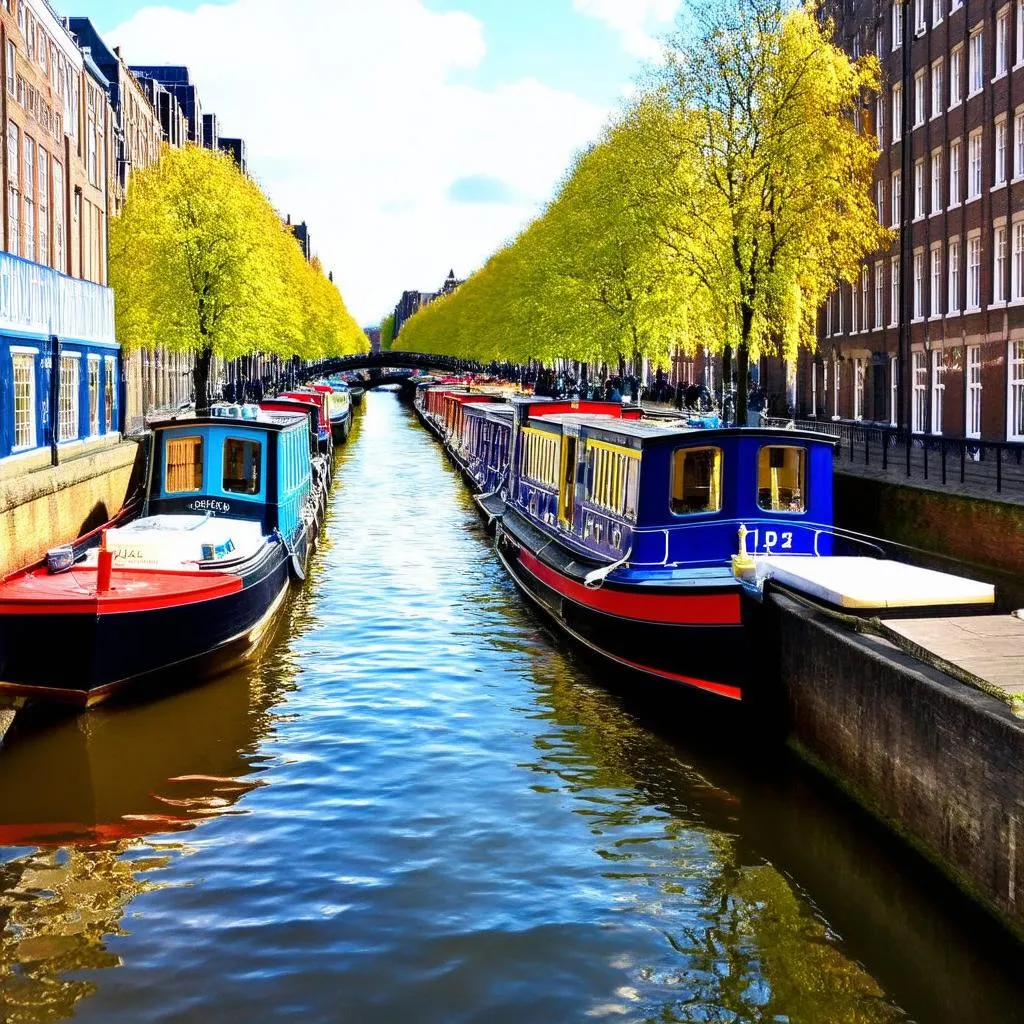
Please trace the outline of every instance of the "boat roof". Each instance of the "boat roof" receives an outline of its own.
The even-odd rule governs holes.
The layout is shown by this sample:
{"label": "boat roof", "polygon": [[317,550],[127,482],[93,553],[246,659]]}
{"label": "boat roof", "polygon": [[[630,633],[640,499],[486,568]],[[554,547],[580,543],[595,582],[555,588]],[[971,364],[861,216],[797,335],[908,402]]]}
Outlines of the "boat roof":
{"label": "boat roof", "polygon": [[173,428],[220,427],[227,429],[264,429],[270,431],[281,431],[299,424],[306,425],[308,421],[308,416],[297,413],[270,411],[260,408],[255,417],[249,418],[221,416],[185,417],[153,422],[148,426],[155,431]]}
{"label": "boat roof", "polygon": [[566,425],[580,430],[585,429],[588,434],[612,436],[621,443],[624,439],[634,447],[676,443],[680,439],[710,443],[715,440],[727,437],[755,437],[816,442],[833,446],[838,442],[834,436],[806,430],[779,428],[737,427],[694,427],[681,422],[620,419],[610,415],[563,413],[546,415],[542,412],[529,417],[529,425],[538,429],[553,428],[552,432],[560,432]]}

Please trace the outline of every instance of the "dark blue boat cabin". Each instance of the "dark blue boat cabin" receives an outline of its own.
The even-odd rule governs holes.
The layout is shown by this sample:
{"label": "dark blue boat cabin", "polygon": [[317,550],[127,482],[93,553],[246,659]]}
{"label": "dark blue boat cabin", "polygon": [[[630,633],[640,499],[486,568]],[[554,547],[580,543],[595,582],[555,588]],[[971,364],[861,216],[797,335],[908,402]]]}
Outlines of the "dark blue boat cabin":
{"label": "dark blue boat cabin", "polygon": [[260,521],[267,536],[276,528],[290,543],[303,531],[302,510],[311,492],[311,471],[308,418],[305,414],[278,413],[252,410],[247,418],[208,417],[160,422],[153,425],[153,447],[144,514],[202,514]]}
{"label": "dark blue boat cabin", "polygon": [[750,553],[831,554],[833,438],[802,431],[737,428],[699,429],[603,416],[564,414],[532,415],[517,425],[508,500],[518,511],[574,551],[602,560],[627,559],[631,570],[657,570],[724,565],[737,550],[739,525],[748,528],[747,548]]}

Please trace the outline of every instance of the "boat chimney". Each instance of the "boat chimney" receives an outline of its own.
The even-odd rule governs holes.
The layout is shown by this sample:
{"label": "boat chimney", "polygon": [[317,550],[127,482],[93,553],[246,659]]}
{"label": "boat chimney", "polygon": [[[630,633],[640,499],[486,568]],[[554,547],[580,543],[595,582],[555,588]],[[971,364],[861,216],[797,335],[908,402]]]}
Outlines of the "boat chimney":
{"label": "boat chimney", "polygon": [[108,550],[106,540],[106,531],[101,532],[97,566],[97,582],[96,586],[97,594],[109,591],[111,587],[113,553]]}

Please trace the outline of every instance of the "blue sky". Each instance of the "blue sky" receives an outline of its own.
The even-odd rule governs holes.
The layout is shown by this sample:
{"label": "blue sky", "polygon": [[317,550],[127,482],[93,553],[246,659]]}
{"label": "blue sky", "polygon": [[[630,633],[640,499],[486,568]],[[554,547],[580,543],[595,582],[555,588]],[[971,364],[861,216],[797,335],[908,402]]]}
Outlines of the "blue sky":
{"label": "blue sky", "polygon": [[351,309],[362,323],[373,322],[407,290],[437,288],[450,266],[465,275],[525,225],[551,193],[577,150],[595,138],[658,48],[653,38],[670,27],[680,0],[288,0],[289,21],[281,21],[281,0],[162,0],[78,0],[72,11],[67,0],[55,0],[63,14],[90,14],[109,44],[122,46],[129,63],[184,63],[190,67],[205,109],[217,111],[223,133],[247,138],[251,170],[280,210],[309,223],[314,247],[335,276]]}

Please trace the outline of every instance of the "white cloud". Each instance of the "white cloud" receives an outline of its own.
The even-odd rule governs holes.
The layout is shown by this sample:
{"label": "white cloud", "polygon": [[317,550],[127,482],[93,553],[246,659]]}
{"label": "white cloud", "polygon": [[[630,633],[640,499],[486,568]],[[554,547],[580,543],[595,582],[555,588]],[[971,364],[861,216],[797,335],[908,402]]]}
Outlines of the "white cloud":
{"label": "white cloud", "polygon": [[682,0],[573,0],[573,7],[577,12],[603,22],[618,35],[625,50],[631,54],[646,60],[655,60],[661,55],[661,45],[655,37],[656,33],[662,32],[669,27],[681,5]]}
{"label": "white cloud", "polygon": [[[222,134],[246,138],[251,171],[283,213],[308,222],[314,248],[334,274],[355,317],[371,323],[395,304],[404,288],[435,289],[452,266],[460,276],[476,268],[503,240],[516,232],[549,195],[575,150],[597,134],[609,111],[528,78],[483,90],[465,82],[487,53],[482,24],[465,12],[434,13],[415,0],[238,0],[228,5],[204,6],[191,13],[148,7],[108,35],[130,64],[187,64],[206,112],[217,113]],[[459,203],[448,197],[451,184],[466,177],[492,178],[507,185],[511,203]]]}

